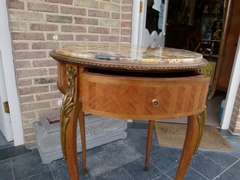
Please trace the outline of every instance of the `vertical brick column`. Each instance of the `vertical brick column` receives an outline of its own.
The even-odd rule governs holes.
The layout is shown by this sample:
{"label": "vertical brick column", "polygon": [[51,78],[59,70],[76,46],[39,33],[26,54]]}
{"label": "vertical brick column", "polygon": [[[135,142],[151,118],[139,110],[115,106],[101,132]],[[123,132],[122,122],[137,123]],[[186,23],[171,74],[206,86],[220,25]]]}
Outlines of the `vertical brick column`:
{"label": "vertical brick column", "polygon": [[123,42],[130,42],[131,38],[131,27],[132,11],[132,1],[130,0],[122,0],[122,6],[121,13],[122,11],[121,17],[122,21],[121,22],[121,37],[120,41]]}
{"label": "vertical brick column", "polygon": [[236,98],[234,105],[234,107],[231,119],[230,126],[229,128],[232,133],[236,134],[240,134],[240,83],[239,86]]}

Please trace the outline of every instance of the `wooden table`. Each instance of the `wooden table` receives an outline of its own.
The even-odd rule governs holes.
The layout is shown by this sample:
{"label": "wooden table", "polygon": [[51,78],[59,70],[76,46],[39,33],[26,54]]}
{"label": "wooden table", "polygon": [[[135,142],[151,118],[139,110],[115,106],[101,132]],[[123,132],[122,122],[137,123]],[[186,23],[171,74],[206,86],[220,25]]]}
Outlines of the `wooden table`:
{"label": "wooden table", "polygon": [[63,155],[67,162],[71,180],[79,180],[77,157],[76,140],[76,134],[77,122],[79,119],[82,145],[82,174],[86,173],[86,148],[85,131],[84,112],[101,116],[116,118],[127,119],[148,120],[149,124],[146,151],[145,170],[149,171],[149,165],[150,151],[154,126],[154,120],[159,119],[178,118],[176,117],[188,116],[188,120],[186,137],[181,157],[175,179],[183,179],[193,154],[198,148],[202,135],[205,119],[205,112],[204,110],[210,77],[200,74],[197,70],[207,64],[207,60],[203,59],[201,54],[188,51],[168,48],[147,48],[136,47],[124,44],[81,44],[77,45],[68,45],[60,49],[56,49],[50,52],[50,56],[57,60],[58,64],[58,88],[64,95],[62,102],[60,122],[61,134],[61,142]]}

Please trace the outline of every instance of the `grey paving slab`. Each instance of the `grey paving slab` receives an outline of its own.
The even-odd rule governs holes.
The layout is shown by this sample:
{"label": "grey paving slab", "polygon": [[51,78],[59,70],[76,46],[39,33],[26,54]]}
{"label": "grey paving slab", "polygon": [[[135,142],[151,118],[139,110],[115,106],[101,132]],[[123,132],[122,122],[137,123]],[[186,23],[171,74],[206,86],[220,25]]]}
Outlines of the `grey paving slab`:
{"label": "grey paving slab", "polygon": [[29,153],[19,156],[12,158],[13,170],[15,179],[18,180],[36,175],[41,173],[46,172],[50,170],[48,166],[43,164],[42,163],[40,156],[37,150],[32,151],[34,152]]}
{"label": "grey paving slab", "polygon": [[106,151],[100,151],[102,152],[97,152],[94,154],[90,156],[87,156],[87,169],[90,174],[94,177],[102,174],[108,171],[118,168],[119,166],[118,162],[113,159]]}
{"label": "grey paving slab", "polygon": [[54,180],[52,175],[50,171],[46,171],[48,172],[44,172],[30,177],[23,180]]}
{"label": "grey paving slab", "polygon": [[239,161],[234,164],[234,165],[229,168],[223,173],[219,176],[215,178],[218,180],[239,180],[240,178],[240,159]]}
{"label": "grey paving slab", "polygon": [[[128,129],[128,136],[126,140],[118,140],[87,150],[87,165],[88,173],[85,175],[80,175],[81,180],[117,179],[130,180],[165,180],[174,179],[182,150],[182,148],[168,147],[162,147],[158,145],[156,136],[154,135],[150,161],[150,171],[146,172],[144,171],[147,130],[146,122],[144,125],[138,125],[135,130],[133,126]],[[7,180],[69,180],[68,170],[66,162],[64,159],[56,160],[47,165],[42,164],[40,156],[37,149],[32,150],[28,150],[23,146],[10,148],[0,150],[0,179]],[[239,180],[240,158],[240,137],[231,135],[228,132],[224,131],[224,136],[230,144],[235,150],[234,152],[200,150],[192,159],[184,180],[214,180]],[[82,168],[81,157],[81,153],[78,153],[78,168],[80,173]]]}
{"label": "grey paving slab", "polygon": [[0,165],[0,179],[5,180],[13,180],[13,170],[12,165],[11,163],[7,163],[7,164]]}
{"label": "grey paving slab", "polygon": [[220,165],[212,160],[201,154],[196,155],[198,156],[193,157],[191,162],[190,165],[193,168],[198,172],[201,174],[202,174],[209,179],[212,179],[218,175],[226,169],[226,168]]}
{"label": "grey paving slab", "polygon": [[94,178],[96,180],[133,180],[133,178],[131,178],[121,167],[116,169],[115,169],[107,172],[101,175]]}
{"label": "grey paving slab", "polygon": [[230,152],[213,151],[203,151],[202,154],[203,154],[209,158],[216,162],[222,166],[227,168],[228,167],[237,161],[240,158],[238,158],[230,153]]}
{"label": "grey paving slab", "polygon": [[175,156],[169,152],[168,151],[166,148],[161,148],[151,153],[150,159],[151,163],[152,163],[156,166],[162,171],[165,172],[177,166],[179,162],[179,157]]}
{"label": "grey paving slab", "polygon": [[145,161],[145,159],[144,158],[140,158],[125,165],[123,167],[126,171],[132,178],[136,180],[140,180],[153,179],[162,174],[163,174],[159,169],[152,164],[150,164],[150,168],[148,172],[144,171]]}
{"label": "grey paving slab", "polygon": [[[184,178],[184,180],[206,180],[209,179],[205,177],[196,171],[189,167]],[[174,168],[166,173],[170,178],[171,176],[171,179],[174,179],[175,176],[177,171],[177,167],[175,168]]]}

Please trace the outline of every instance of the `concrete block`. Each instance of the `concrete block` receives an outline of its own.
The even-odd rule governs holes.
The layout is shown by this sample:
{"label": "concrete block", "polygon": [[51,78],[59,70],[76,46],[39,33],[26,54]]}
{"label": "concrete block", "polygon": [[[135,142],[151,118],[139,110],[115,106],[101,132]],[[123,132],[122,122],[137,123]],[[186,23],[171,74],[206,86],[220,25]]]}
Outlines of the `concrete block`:
{"label": "concrete block", "polygon": [[[86,148],[88,149],[103,145],[104,144],[115,141],[115,140],[124,139],[127,137],[127,133],[123,130],[127,130],[127,121],[118,119],[102,117],[93,115],[86,115],[85,118],[86,140]],[[55,160],[59,159],[63,157],[61,148],[60,139],[60,126],[59,122],[50,123],[46,117],[42,117],[37,121],[33,123],[33,128],[35,132],[36,142],[43,164],[48,164]],[[77,131],[77,152],[81,152],[81,144],[79,126],[78,124]]]}

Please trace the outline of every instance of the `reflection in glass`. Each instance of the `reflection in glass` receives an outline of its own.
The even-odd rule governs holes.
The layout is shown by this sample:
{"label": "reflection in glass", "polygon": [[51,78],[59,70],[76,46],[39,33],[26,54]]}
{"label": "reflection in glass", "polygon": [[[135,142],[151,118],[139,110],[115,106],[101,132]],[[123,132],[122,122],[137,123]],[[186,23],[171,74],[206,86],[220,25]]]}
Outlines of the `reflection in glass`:
{"label": "reflection in glass", "polygon": [[155,31],[159,34],[162,30],[163,24],[164,10],[165,0],[148,0],[147,10],[146,23],[146,30],[147,28],[150,34],[154,31]]}

